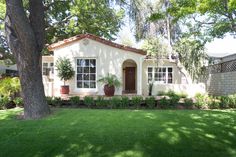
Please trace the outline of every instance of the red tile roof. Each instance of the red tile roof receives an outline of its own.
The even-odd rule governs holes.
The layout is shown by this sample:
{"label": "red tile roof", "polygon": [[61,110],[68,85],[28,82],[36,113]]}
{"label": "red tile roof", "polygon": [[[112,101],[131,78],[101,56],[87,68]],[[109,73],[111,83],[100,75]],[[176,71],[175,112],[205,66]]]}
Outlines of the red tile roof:
{"label": "red tile roof", "polygon": [[138,49],[123,45],[119,44],[113,42],[102,38],[91,34],[80,34],[82,35],[77,35],[73,37],[66,39],[63,40],[53,44],[49,45],[48,48],[49,51],[52,51],[57,48],[68,44],[73,42],[78,41],[85,38],[91,39],[97,41],[106,45],[120,49],[127,51],[130,51],[138,54],[145,55],[146,55],[146,52],[144,50]]}

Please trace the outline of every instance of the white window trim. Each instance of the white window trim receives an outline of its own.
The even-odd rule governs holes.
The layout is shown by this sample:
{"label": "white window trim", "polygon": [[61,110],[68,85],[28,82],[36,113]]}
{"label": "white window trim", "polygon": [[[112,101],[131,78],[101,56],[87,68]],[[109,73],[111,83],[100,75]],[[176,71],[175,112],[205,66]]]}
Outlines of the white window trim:
{"label": "white window trim", "polygon": [[[75,66],[75,91],[79,93],[85,93],[83,92],[91,93],[89,92],[94,93],[98,91],[98,84],[97,79],[98,81],[97,74],[97,67],[98,63],[97,60],[99,60],[95,57],[75,57],[75,62],[74,60]],[[80,59],[95,59],[96,61],[96,78],[95,82],[96,84],[96,88],[78,88],[77,85],[77,73],[78,75],[77,70],[77,60]]]}
{"label": "white window trim", "polygon": [[[148,68],[152,68],[153,70],[152,71],[152,75],[153,77],[152,82],[154,82],[158,84],[173,84],[174,80],[174,70],[173,66],[147,66],[147,82],[148,80],[148,75],[149,71],[148,73]],[[167,74],[166,77],[166,81],[167,79],[166,83],[162,83],[158,81],[155,81],[155,72],[154,68],[166,68],[166,73],[168,74],[168,68],[172,68],[172,83],[168,83],[168,76]]]}
{"label": "white window trim", "polygon": [[42,61],[42,76],[43,74],[43,68],[44,68],[43,64],[45,63],[49,64],[47,66],[47,68],[51,68],[51,63],[53,63],[53,69],[54,67],[54,62],[52,61]]}

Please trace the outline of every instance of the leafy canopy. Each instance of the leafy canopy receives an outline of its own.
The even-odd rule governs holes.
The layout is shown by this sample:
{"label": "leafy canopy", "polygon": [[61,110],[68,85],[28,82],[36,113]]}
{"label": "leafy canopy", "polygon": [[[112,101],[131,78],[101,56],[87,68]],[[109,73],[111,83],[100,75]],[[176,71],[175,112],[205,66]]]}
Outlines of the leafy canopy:
{"label": "leafy canopy", "polygon": [[[72,0],[74,1],[66,0],[57,0],[59,1],[51,0],[44,0],[45,11],[46,29],[45,27],[46,35],[46,43],[50,44],[58,41],[78,34],[89,33],[97,35],[105,38],[110,40],[114,40],[122,24],[122,20],[124,16],[124,9],[114,9],[112,4],[110,1],[104,0],[95,1],[93,0]],[[9,58],[13,59],[6,41],[4,27],[4,20],[6,12],[6,7],[5,0],[0,0],[0,55],[8,56],[1,59]],[[27,0],[24,0],[24,8],[29,11],[29,5]],[[48,51],[45,49],[44,54]]]}

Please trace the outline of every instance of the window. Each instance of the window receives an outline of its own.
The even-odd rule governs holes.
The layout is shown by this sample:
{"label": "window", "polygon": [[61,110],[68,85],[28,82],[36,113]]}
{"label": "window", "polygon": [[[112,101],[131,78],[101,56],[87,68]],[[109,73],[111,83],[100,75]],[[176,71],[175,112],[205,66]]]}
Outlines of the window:
{"label": "window", "polygon": [[49,75],[50,71],[53,73],[54,71],[53,72],[54,63],[52,62],[43,62],[42,69],[42,74],[45,75]]}
{"label": "window", "polygon": [[77,59],[77,88],[83,88],[92,89],[96,88],[96,59]]}
{"label": "window", "polygon": [[154,81],[156,82],[163,83],[167,84],[167,83],[171,84],[173,81],[173,68],[169,67],[148,67],[148,82]]}

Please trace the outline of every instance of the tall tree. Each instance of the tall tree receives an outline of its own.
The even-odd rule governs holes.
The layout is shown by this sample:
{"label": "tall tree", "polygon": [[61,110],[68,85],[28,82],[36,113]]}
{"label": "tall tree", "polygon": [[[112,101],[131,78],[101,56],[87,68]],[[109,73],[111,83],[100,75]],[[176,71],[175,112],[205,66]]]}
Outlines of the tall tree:
{"label": "tall tree", "polygon": [[11,50],[15,57],[17,64],[19,72],[21,84],[22,91],[22,95],[24,100],[24,117],[27,119],[35,119],[40,118],[49,114],[50,110],[45,97],[44,89],[42,81],[41,64],[41,55],[45,42],[45,35],[44,6],[42,0],[29,0],[29,17],[24,9],[22,0],[6,0],[6,9],[5,28],[7,40]]}
{"label": "tall tree", "polygon": [[202,75],[202,67],[204,66],[204,62],[207,60],[207,56],[205,52],[205,48],[203,44],[199,41],[195,39],[187,38],[181,38],[180,40],[176,42],[173,48],[178,53],[180,61],[188,72],[193,80],[195,81],[198,80],[199,76]]}
{"label": "tall tree", "polygon": [[[124,15],[124,9],[113,9],[113,6],[110,1],[104,0],[95,1],[93,0],[76,0],[72,1],[68,0],[57,0],[59,1],[51,0],[44,0],[45,21],[46,39],[46,44],[51,44],[60,40],[79,34],[85,33],[89,33],[97,35],[105,38],[111,40],[113,40],[118,32],[122,24],[122,19]],[[11,56],[8,46],[5,41],[5,34],[2,26],[3,26],[5,14],[6,13],[5,0],[0,0],[0,40],[4,42],[0,42],[0,54],[3,54],[3,56]],[[25,12],[29,12],[29,1],[25,0],[23,3],[24,9],[28,11]]]}

